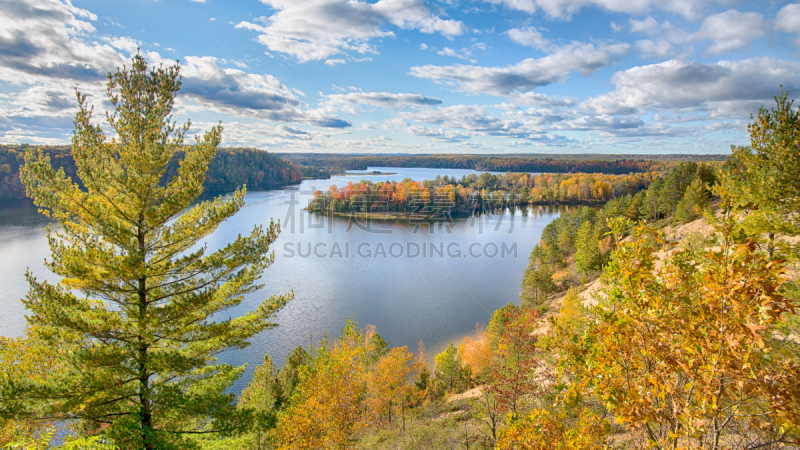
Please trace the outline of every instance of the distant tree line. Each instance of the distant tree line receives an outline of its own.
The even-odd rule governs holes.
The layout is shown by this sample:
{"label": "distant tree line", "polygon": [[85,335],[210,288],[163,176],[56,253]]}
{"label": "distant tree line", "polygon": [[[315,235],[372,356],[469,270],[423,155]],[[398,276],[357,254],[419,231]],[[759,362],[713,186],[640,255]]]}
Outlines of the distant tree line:
{"label": "distant tree line", "polygon": [[[219,150],[209,166],[203,186],[205,192],[210,193],[230,192],[246,184],[250,190],[261,190],[299,183],[304,178],[329,178],[329,172],[311,167],[301,167],[265,151],[248,148],[225,148]],[[20,168],[24,163],[25,145],[0,145],[0,199],[22,198],[26,196],[24,187],[20,180]],[[64,170],[65,175],[76,181],[76,167],[69,146],[39,146],[49,156],[55,168]],[[179,162],[184,156],[184,152],[179,151],[170,161],[163,180],[171,179],[177,174]]]}
{"label": "distant tree line", "polygon": [[[309,154],[279,154],[285,159],[306,166],[326,167],[336,171],[349,170],[365,170],[369,167],[402,167],[467,169],[500,172],[585,173],[621,174],[663,171],[682,159],[698,158],[693,156],[677,155],[658,155],[645,158],[636,158],[632,155],[618,156],[611,160],[608,155],[570,155],[548,156],[544,155],[522,156],[451,155],[352,155],[330,154]],[[713,156],[703,156],[707,160],[718,160]]]}

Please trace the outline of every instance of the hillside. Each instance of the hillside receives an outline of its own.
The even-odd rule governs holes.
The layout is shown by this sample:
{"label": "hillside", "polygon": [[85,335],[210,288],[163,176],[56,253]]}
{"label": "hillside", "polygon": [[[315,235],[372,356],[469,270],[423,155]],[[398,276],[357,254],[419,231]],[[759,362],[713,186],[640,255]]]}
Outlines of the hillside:
{"label": "hillside", "polygon": [[[306,177],[329,176],[313,168],[305,168],[284,160],[273,154],[262,150],[243,148],[220,148],[209,166],[203,186],[206,193],[230,192],[244,185],[253,190],[271,189],[298,183],[304,178],[304,171]],[[25,189],[20,180],[20,167],[24,162],[25,145],[0,145],[0,199],[11,199],[26,198]],[[36,146],[48,155],[56,169],[62,168],[66,175],[75,180],[77,170],[69,146]],[[164,179],[170,179],[176,175],[183,152],[178,152],[168,165]]]}

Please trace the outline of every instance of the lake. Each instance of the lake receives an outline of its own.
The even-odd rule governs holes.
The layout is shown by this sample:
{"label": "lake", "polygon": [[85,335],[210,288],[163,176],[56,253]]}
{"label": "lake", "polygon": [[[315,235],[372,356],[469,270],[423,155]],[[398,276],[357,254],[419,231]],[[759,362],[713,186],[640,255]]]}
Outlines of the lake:
{"label": "lake", "polygon": [[[317,341],[325,334],[337,338],[348,317],[354,317],[361,326],[371,323],[392,346],[407,346],[414,352],[420,339],[426,344],[430,358],[453,340],[456,344],[479,323],[486,325],[496,309],[510,302],[519,303],[520,284],[531,250],[539,241],[543,228],[560,214],[557,207],[537,207],[445,222],[423,223],[367,221],[311,214],[303,210],[315,190],[359,181],[362,177],[344,174],[327,180],[309,180],[283,190],[248,192],[244,208],[204,241],[214,251],[259,224],[268,224],[271,218],[282,223],[282,232],[272,247],[276,261],[263,273],[263,290],[247,296],[238,308],[223,312],[218,318],[239,315],[256,307],[265,297],[294,290],[295,298],[273,318],[280,326],[260,333],[246,349],[226,352],[219,356],[219,361],[235,364],[249,363],[247,374],[233,387],[237,392],[246,385],[266,352],[280,366],[291,349]],[[0,207],[0,335],[18,336],[23,332],[25,311],[19,301],[27,292],[26,267],[39,279],[59,280],[42,265],[49,252],[44,230],[48,222],[29,202],[13,202]],[[374,181],[434,178],[438,175],[459,176],[482,172],[455,169],[369,168],[364,174],[377,170],[396,174],[363,177]]]}

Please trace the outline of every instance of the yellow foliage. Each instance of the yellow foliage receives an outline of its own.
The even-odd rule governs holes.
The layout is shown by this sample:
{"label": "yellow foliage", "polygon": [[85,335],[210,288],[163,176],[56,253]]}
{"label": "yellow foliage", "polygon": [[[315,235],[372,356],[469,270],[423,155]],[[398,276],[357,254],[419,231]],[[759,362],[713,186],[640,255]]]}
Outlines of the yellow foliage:
{"label": "yellow foliage", "polygon": [[415,369],[414,356],[407,350],[407,346],[394,348],[377,362],[367,376],[369,396],[367,404],[379,423],[386,416],[390,425],[392,424],[392,412],[397,416],[397,411],[404,415],[407,399],[411,393],[411,387],[409,383],[409,378]]}
{"label": "yellow foliage", "polygon": [[[37,337],[35,328],[27,328],[23,337],[14,338],[0,337],[0,375],[4,378],[27,378],[35,380],[43,380],[51,373],[58,370],[58,364],[53,351],[44,345]],[[33,440],[44,441],[55,428],[55,422],[35,420],[31,418],[21,418],[17,419],[0,421],[0,449],[11,442]]]}
{"label": "yellow foliage", "polygon": [[516,415],[509,415],[508,425],[499,430],[496,446],[496,450],[600,450],[611,449],[605,444],[608,439],[609,429],[609,424],[596,415],[588,413],[582,413],[574,424],[570,426],[569,419],[562,415],[554,416],[547,411],[536,409],[528,416],[523,418]]}
{"label": "yellow foliage", "polygon": [[714,222],[720,237],[719,247],[702,251],[690,248],[675,251],[661,264],[656,265],[655,254],[670,249],[654,231],[643,226],[636,229],[632,241],[621,243],[606,273],[606,286],[587,322],[587,340],[561,340],[562,367],[584,367],[571,373],[576,379],[572,389],[575,394],[585,396],[590,392],[615,416],[616,420],[659,448],[672,449],[687,442],[691,448],[719,449],[725,439],[735,435],[743,447],[751,448],[792,435],[800,424],[800,367],[777,356],[765,343],[783,314],[794,310],[795,304],[779,293],[785,269],[783,262],[769,259],[759,248],[756,240],[741,235],[733,218]]}
{"label": "yellow foliage", "polygon": [[281,449],[340,448],[347,448],[353,434],[368,426],[367,417],[361,404],[366,393],[365,372],[360,360],[364,355],[364,347],[346,342],[335,343],[332,349],[321,348],[312,364],[301,368],[300,380],[287,409],[279,418],[276,434],[277,448]]}

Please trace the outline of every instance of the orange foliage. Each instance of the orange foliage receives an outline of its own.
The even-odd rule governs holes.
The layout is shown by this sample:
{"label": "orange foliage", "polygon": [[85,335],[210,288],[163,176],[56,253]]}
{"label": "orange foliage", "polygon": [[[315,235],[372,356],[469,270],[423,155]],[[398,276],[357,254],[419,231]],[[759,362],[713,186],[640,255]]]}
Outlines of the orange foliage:
{"label": "orange foliage", "polygon": [[484,331],[476,340],[466,335],[458,349],[458,353],[463,364],[470,366],[473,375],[478,375],[483,373],[491,367],[492,359],[492,353],[489,335]]}

